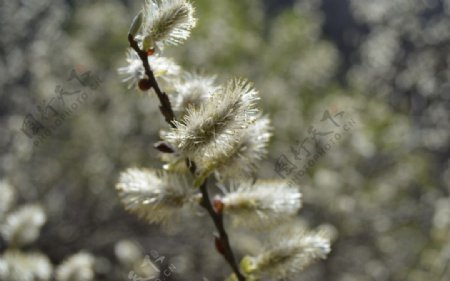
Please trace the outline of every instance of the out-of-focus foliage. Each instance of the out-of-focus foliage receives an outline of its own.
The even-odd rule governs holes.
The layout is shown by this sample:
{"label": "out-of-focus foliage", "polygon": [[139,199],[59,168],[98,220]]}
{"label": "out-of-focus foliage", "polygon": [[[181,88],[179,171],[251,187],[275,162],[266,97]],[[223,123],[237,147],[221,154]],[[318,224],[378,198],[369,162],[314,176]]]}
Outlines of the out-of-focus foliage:
{"label": "out-of-focus foliage", "polygon": [[[324,111],[342,110],[356,122],[355,128],[342,134],[342,139],[314,163],[298,181],[304,191],[302,217],[311,227],[324,220],[331,223],[339,234],[328,259],[304,273],[303,280],[448,280],[450,273],[448,267],[450,252],[450,214],[449,107],[448,103],[450,6],[447,0],[437,1],[332,1],[218,1],[196,0],[198,25],[184,48],[166,49],[187,69],[216,73],[225,81],[226,75],[248,77],[260,90],[263,110],[269,113],[275,130],[269,156],[259,173],[267,177],[277,177],[274,167],[280,156],[284,155],[300,168],[304,162],[296,160],[291,148],[310,135],[309,126],[319,127]],[[23,254],[43,253],[53,265],[95,261],[95,280],[126,280],[131,276],[156,276],[155,267],[174,270],[166,280],[198,280],[204,277],[213,280],[228,273],[209,238],[213,228],[209,221],[200,216],[197,223],[179,224],[168,237],[158,229],[128,215],[120,207],[113,187],[119,171],[129,166],[151,166],[159,158],[152,146],[164,124],[154,96],[140,95],[121,84],[116,69],[125,64],[124,53],[129,22],[140,6],[140,1],[14,1],[0,0],[0,150],[0,177],[10,183],[16,195],[9,208],[5,193],[0,196],[0,226],[2,231],[0,273],[6,262],[29,259]],[[68,91],[87,91],[88,98],[35,147],[36,135],[29,137],[22,131],[24,119],[29,113],[39,118],[39,109],[57,96],[57,85]],[[24,249],[14,249],[7,242],[7,217],[19,210],[22,204],[39,204],[45,210],[47,221],[40,231],[39,238]],[[344,5],[356,28],[341,34],[350,50],[346,49],[323,34],[324,27],[339,16],[322,12],[331,3]],[[246,232],[232,234],[231,240],[238,254],[257,251],[263,246]],[[85,88],[75,80],[68,81],[72,70],[88,71],[102,79],[97,89]],[[64,96],[65,105],[58,100],[54,101],[60,111],[74,103],[79,94]],[[89,257],[69,258],[83,251],[90,252]]]}

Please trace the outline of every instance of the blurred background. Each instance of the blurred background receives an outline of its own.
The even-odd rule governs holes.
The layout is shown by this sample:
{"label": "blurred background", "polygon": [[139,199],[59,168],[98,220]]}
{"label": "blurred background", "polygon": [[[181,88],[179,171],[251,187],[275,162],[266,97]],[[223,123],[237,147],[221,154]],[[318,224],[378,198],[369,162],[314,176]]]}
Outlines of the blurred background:
{"label": "blurred background", "polygon": [[[338,235],[328,259],[317,263],[300,276],[299,280],[373,281],[396,280],[450,281],[450,163],[449,158],[450,110],[450,0],[232,0],[224,1],[192,0],[197,10],[198,26],[184,46],[167,48],[165,55],[172,57],[187,70],[215,74],[221,82],[235,76],[250,78],[261,93],[260,107],[271,117],[274,130],[268,156],[261,164],[259,174],[266,178],[288,178],[301,185],[304,203],[298,217],[311,228],[326,223],[336,228]],[[149,225],[126,213],[119,203],[114,187],[120,171],[130,166],[161,167],[159,155],[152,145],[159,139],[159,130],[167,127],[159,112],[156,96],[127,89],[116,69],[126,65],[127,32],[132,19],[144,1],[0,0],[0,233],[0,266],[14,250],[16,256],[39,251],[55,269],[75,253],[85,253],[83,261],[93,280],[133,280],[133,276],[157,276],[157,269],[167,273],[164,280],[221,280],[231,272],[215,251],[212,236],[213,224],[201,213],[197,221],[184,221],[171,231],[155,225]],[[45,224],[30,242],[18,248],[8,241],[8,224],[28,204],[38,204],[45,214]],[[312,135],[314,128],[320,133],[331,131],[341,134],[328,151],[309,165],[308,160],[297,157],[303,141]],[[265,239],[254,234],[230,229],[232,243],[239,257],[261,248]],[[65,113],[56,122],[53,107]],[[291,168],[279,170],[282,160]],[[20,280],[39,280],[22,274]],[[351,129],[344,131],[344,122],[349,122]]]}

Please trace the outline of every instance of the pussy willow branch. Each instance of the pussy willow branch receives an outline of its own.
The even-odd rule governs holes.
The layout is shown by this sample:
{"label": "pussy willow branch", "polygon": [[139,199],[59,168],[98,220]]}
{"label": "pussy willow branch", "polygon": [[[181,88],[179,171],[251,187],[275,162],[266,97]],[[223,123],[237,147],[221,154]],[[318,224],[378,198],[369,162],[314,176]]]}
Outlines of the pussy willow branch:
{"label": "pussy willow branch", "polygon": [[[216,212],[213,207],[207,190],[207,181],[205,180],[201,185],[200,190],[202,195],[201,206],[206,209],[212,219],[219,234],[220,243],[223,248],[223,252],[220,252],[231,267],[239,281],[245,281],[245,277],[241,273],[235,259],[223,222],[223,216],[221,212]],[[128,40],[131,48],[137,53],[143,64],[147,78],[151,86],[157,95],[160,102],[159,109],[164,116],[166,121],[171,127],[175,127],[174,122],[174,115],[169,98],[166,93],[162,92],[150,67],[148,60],[148,54],[143,50],[141,50],[137,42],[131,34],[128,34]],[[195,163],[189,160],[188,159],[187,164],[191,172],[195,173]]]}

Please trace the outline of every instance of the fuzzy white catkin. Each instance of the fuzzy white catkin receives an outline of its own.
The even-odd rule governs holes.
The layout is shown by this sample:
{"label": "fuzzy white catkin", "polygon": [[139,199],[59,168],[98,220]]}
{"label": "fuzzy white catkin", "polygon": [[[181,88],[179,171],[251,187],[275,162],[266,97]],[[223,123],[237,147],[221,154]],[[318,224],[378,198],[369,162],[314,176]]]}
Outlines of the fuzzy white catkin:
{"label": "fuzzy white catkin", "polygon": [[6,214],[14,204],[15,198],[15,194],[14,189],[10,183],[6,180],[1,180],[0,183],[0,222],[6,215]]}
{"label": "fuzzy white catkin", "polygon": [[256,170],[258,162],[262,160],[267,155],[267,147],[271,136],[272,136],[270,123],[270,119],[266,116],[260,116],[253,123],[243,130],[243,133],[240,139],[227,151],[222,151],[222,154],[218,154],[208,158],[202,158],[199,167],[206,166],[202,163],[208,163],[216,168],[216,173],[220,180],[235,178],[243,178],[247,177]]}
{"label": "fuzzy white catkin", "polygon": [[29,253],[25,253],[15,250],[7,250],[0,258],[0,280],[15,281],[43,281],[50,280],[53,271],[52,266],[47,257],[40,253],[35,252]]}
{"label": "fuzzy white catkin", "polygon": [[156,171],[148,169],[143,169],[131,168],[121,173],[116,189],[119,193],[120,199],[126,210],[152,223],[161,223],[166,224],[171,221],[176,221],[182,211],[183,206],[189,202],[192,189],[190,189],[186,179],[183,175],[161,171]]}
{"label": "fuzzy white catkin", "polygon": [[160,43],[159,49],[163,44],[176,45],[180,44],[189,37],[191,29],[196,26],[196,19],[194,16],[194,8],[187,0],[166,0],[162,1],[154,0],[147,0],[144,9],[144,25],[142,37],[144,38],[144,50],[147,47],[154,48],[156,44]]}
{"label": "fuzzy white catkin", "polygon": [[258,111],[256,107],[256,102],[259,98],[256,90],[246,80],[238,79],[233,79],[215,93],[203,104],[198,109],[190,108],[181,122],[175,122],[176,127],[170,131],[165,135],[165,139],[176,147],[181,154],[189,157],[196,162],[204,156],[209,157],[219,154],[223,151],[229,150],[240,138],[242,134],[242,130],[248,127],[256,119]]}
{"label": "fuzzy white catkin", "polygon": [[173,105],[174,111],[179,113],[181,116],[185,114],[188,108],[192,107],[197,108],[202,104],[213,94],[218,90],[218,86],[215,85],[215,76],[203,76],[195,73],[193,74],[186,74],[182,80],[175,84],[175,91],[177,94],[174,100]]}
{"label": "fuzzy white catkin", "polygon": [[232,183],[231,191],[226,193],[220,200],[223,204],[223,212],[231,217],[234,226],[241,226],[254,229],[261,229],[275,225],[290,218],[297,213],[301,206],[301,194],[297,188],[289,186],[286,181],[278,180],[259,180],[253,184],[249,181],[245,181],[237,183]]}
{"label": "fuzzy white catkin", "polygon": [[1,233],[3,237],[8,243],[10,245],[17,247],[26,245],[31,243],[35,241],[39,236],[41,227],[45,224],[46,220],[46,215],[43,209],[38,205],[25,205],[19,209],[9,214],[6,218],[3,224],[1,229]]}
{"label": "fuzzy white catkin", "polygon": [[95,259],[90,253],[81,252],[71,256],[62,263],[56,270],[56,281],[89,281],[93,280],[95,275],[94,268]]}
{"label": "fuzzy white catkin", "polygon": [[[272,134],[269,118],[260,114],[252,115],[256,112],[253,108],[257,99],[256,93],[244,80],[235,80],[228,83],[225,90],[213,85],[213,78],[194,75],[190,75],[187,81],[176,86],[178,94],[175,100],[175,107],[182,117],[190,120],[180,122],[180,130],[174,130],[181,134],[184,125],[192,125],[192,131],[206,132],[208,125],[214,128],[212,144],[201,147],[201,133],[196,136],[190,134],[191,138],[196,140],[199,151],[195,153],[183,152],[196,162],[197,168],[203,175],[208,175],[212,170],[216,170],[216,176],[222,181],[229,178],[246,177],[256,170],[257,163],[264,158],[267,153],[267,146]],[[212,108],[224,100],[224,95],[228,94],[233,95],[246,92],[249,94],[246,98],[244,93],[241,99],[247,99],[247,103],[241,102],[248,107],[241,107],[242,111],[248,110],[246,117],[236,115],[237,122],[227,124],[217,118],[216,124],[208,124],[214,122],[212,111],[203,111],[206,120],[205,124],[199,124],[199,128],[188,121],[194,120],[193,116],[198,114],[199,119],[203,109],[208,106]],[[160,134],[163,139],[181,142],[182,135],[177,135],[173,131]],[[164,161],[174,162],[174,156],[163,156]],[[219,98],[215,99],[211,96],[218,94]],[[227,120],[232,121],[231,117],[226,115]],[[207,139],[206,133],[202,136]]]}
{"label": "fuzzy white catkin", "polygon": [[[151,68],[155,77],[159,79],[163,82],[168,83],[175,81],[180,74],[182,68],[171,59],[157,55],[152,55],[148,57],[148,61]],[[126,58],[127,66],[120,67],[117,72],[123,76],[122,82],[127,83],[129,89],[137,87],[139,81],[145,77],[145,71],[142,62],[136,52],[131,49],[127,50]]]}
{"label": "fuzzy white catkin", "polygon": [[276,240],[264,251],[260,255],[253,257],[246,256],[241,262],[241,266],[245,274],[257,279],[267,277],[275,279],[279,279],[291,277],[301,272],[312,263],[319,259],[324,259],[330,251],[330,242],[326,233],[318,232],[294,231],[290,231],[277,236]]}
{"label": "fuzzy white catkin", "polygon": [[175,80],[181,73],[181,67],[177,64],[171,59],[166,57],[155,55],[151,55],[153,56],[148,56],[148,58],[149,64],[156,78],[160,78],[166,82],[170,82],[175,81]]}
{"label": "fuzzy white catkin", "polygon": [[118,68],[118,73],[124,76],[124,77],[121,82],[127,83],[130,89],[137,86],[139,80],[144,78],[145,72],[142,62],[137,54],[134,50],[128,49],[126,54],[126,58],[127,66],[122,67]]}

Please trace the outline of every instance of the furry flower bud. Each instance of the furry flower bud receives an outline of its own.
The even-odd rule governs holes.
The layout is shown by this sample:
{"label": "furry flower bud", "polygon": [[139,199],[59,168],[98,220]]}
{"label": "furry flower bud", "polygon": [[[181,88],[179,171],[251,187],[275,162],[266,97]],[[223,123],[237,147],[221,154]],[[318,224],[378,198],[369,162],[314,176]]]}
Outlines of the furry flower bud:
{"label": "furry flower bud", "polygon": [[151,223],[160,223],[167,224],[170,220],[175,219],[179,216],[182,211],[182,207],[189,202],[190,191],[186,178],[178,174],[174,174],[161,171],[157,172],[153,170],[131,168],[121,173],[118,184],[116,186],[123,204],[128,211],[135,214]]}
{"label": "furry flower bud", "polygon": [[180,44],[189,37],[191,29],[196,26],[196,19],[194,16],[194,9],[188,1],[184,0],[167,0],[163,1],[159,0],[147,0],[144,10],[144,32],[143,30],[144,49],[154,48],[157,43],[176,45]]}
{"label": "furry flower bud", "polygon": [[135,16],[133,20],[129,30],[129,34],[133,36],[136,36],[138,32],[142,26],[143,20],[143,13],[142,11],[138,13],[139,14]]}
{"label": "furry flower bud", "polygon": [[268,247],[259,255],[254,257],[246,256],[241,262],[241,268],[245,275],[252,279],[258,279],[266,277],[277,279],[282,279],[296,274],[302,271],[317,259],[324,259],[330,251],[330,241],[322,232],[291,231],[277,236],[272,245]]}
{"label": "furry flower bud", "polygon": [[[138,86],[139,81],[145,78],[145,70],[143,66],[142,62],[139,57],[134,50],[128,48],[126,62],[127,60],[128,65],[118,69],[118,73],[124,76],[121,82],[127,83],[129,89],[133,88]],[[160,56],[154,55],[152,56],[148,56],[148,61],[151,68],[156,78],[162,79],[163,82],[169,82],[176,78],[180,74],[181,70],[180,66],[176,64],[172,59]]]}
{"label": "furry flower bud", "polygon": [[237,187],[231,186],[232,191],[226,194],[221,200],[223,204],[223,210],[224,214],[231,216],[232,221],[235,226],[243,226],[255,229],[260,229],[280,223],[282,221],[290,218],[297,213],[301,206],[301,194],[297,188],[291,187],[284,181],[266,181],[260,180],[253,184],[249,181],[239,183]]}
{"label": "furry flower bud", "polygon": [[222,180],[224,179],[233,178],[246,177],[256,170],[258,162],[264,158],[267,153],[267,146],[271,136],[271,130],[270,121],[267,116],[260,116],[251,124],[247,128],[243,130],[241,137],[228,149],[220,151],[217,154],[201,158],[198,164],[203,170],[211,170],[212,168],[216,169],[218,177]]}
{"label": "furry flower bud", "polygon": [[228,151],[239,141],[244,129],[254,122],[257,116],[258,111],[256,107],[256,102],[258,99],[257,91],[245,80],[236,79],[231,81],[222,87],[197,109],[191,107],[181,122],[175,122],[176,127],[170,131],[164,136],[166,140],[174,145],[182,155],[190,158],[196,162],[200,163],[203,157],[210,158],[216,155],[222,154],[223,151]]}
{"label": "furry flower bud", "polygon": [[221,88],[214,94],[198,109],[190,109],[182,122],[176,122],[176,128],[169,132],[165,136],[170,142],[174,143],[179,150],[187,155],[195,154],[202,151],[211,154],[215,152],[214,149],[220,149],[231,146],[235,139],[235,132],[248,126],[255,118],[257,111],[255,107],[255,103],[258,98],[257,93],[245,80],[231,80],[225,87]]}
{"label": "furry flower bud", "polygon": [[214,93],[219,89],[215,84],[215,76],[202,76],[198,74],[189,74],[180,82],[175,85],[175,91],[178,93],[174,101],[174,110],[182,114],[186,113],[188,108],[198,108]]}

